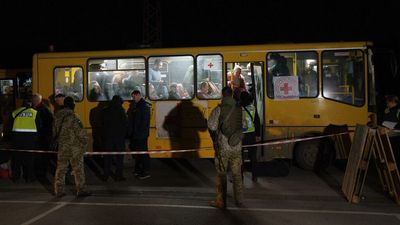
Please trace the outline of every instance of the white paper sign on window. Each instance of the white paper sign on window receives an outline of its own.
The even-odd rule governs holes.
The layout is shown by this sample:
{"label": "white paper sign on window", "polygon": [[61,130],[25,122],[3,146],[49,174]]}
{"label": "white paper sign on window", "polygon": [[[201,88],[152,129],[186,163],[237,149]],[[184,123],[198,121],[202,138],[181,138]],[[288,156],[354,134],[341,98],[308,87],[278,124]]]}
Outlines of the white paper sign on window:
{"label": "white paper sign on window", "polygon": [[280,100],[299,99],[299,86],[298,77],[296,76],[280,76],[276,77],[273,77],[274,91],[274,98],[278,100]]}

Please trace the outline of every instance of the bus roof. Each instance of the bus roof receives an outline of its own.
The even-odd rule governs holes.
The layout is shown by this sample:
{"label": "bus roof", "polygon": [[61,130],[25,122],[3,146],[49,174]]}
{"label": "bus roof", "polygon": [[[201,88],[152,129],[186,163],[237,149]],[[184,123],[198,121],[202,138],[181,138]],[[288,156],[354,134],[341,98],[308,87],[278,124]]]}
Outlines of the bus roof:
{"label": "bus roof", "polygon": [[38,53],[34,55],[39,58],[80,57],[103,57],[115,56],[120,57],[136,55],[147,56],[145,55],[161,54],[176,55],[180,54],[197,53],[205,54],[210,53],[223,53],[246,52],[255,52],[278,51],[300,50],[304,51],[309,50],[345,49],[360,48],[365,48],[372,45],[372,42],[364,41],[358,42],[330,42],[308,43],[279,43],[265,44],[243,45],[219,46],[195,47],[181,47],[159,48],[144,48],[120,50],[111,50],[89,51],[61,52]]}

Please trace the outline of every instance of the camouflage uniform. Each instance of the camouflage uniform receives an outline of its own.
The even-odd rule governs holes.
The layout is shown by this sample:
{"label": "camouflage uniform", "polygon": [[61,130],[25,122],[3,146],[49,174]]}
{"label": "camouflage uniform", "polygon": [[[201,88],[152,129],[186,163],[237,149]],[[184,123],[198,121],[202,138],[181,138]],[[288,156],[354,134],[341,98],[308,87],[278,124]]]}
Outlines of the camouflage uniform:
{"label": "camouflage uniform", "polygon": [[[214,143],[215,149],[215,165],[217,172],[217,194],[216,201],[217,207],[226,207],[227,178],[227,174],[228,166],[230,166],[232,174],[233,181],[233,185],[234,199],[236,204],[241,204],[242,200],[243,184],[241,172],[242,162],[242,144],[241,142],[235,146],[230,146],[228,142],[228,138],[220,132],[219,127],[220,121],[218,121],[224,117],[220,117],[221,111],[221,105],[212,110],[208,120],[208,127],[211,132],[215,134],[214,140],[217,144]],[[235,102],[231,97],[227,104],[233,106]],[[225,97],[222,102],[222,107],[224,104]],[[229,122],[235,122],[233,121],[229,120]]]}
{"label": "camouflage uniform", "polygon": [[53,134],[59,133],[59,139],[57,167],[55,177],[54,190],[56,194],[64,192],[65,178],[69,163],[71,164],[74,174],[77,193],[84,191],[85,185],[84,162],[84,154],[87,148],[88,140],[86,132],[83,127],[78,115],[68,108],[64,108],[56,112],[53,127]]}

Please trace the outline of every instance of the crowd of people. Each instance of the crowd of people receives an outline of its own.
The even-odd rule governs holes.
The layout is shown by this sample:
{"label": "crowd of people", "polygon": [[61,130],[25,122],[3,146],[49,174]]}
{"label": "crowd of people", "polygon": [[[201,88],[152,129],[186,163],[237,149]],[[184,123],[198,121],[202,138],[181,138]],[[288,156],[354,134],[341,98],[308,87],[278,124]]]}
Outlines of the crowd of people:
{"label": "crowd of people", "polygon": [[[87,190],[85,183],[84,158],[88,143],[88,137],[79,117],[74,111],[75,107],[75,101],[73,97],[58,94],[54,97],[55,109],[53,113],[44,102],[40,94],[35,93],[30,101],[25,101],[23,106],[13,111],[10,120],[10,127],[13,145],[16,149],[23,150],[41,149],[46,151],[57,150],[56,159],[46,154],[35,154],[27,152],[13,152],[11,156],[12,168],[11,179],[16,182],[23,177],[28,183],[52,174],[49,170],[52,159],[56,162],[56,169],[54,173],[54,194],[58,197],[62,197],[66,194],[64,190],[66,175],[71,169],[75,180],[76,192],[77,197],[90,196],[91,192]],[[212,110],[207,121],[209,132],[214,144],[215,154],[215,166],[217,173],[217,192],[216,199],[210,202],[211,206],[218,208],[226,208],[227,182],[228,170],[232,175],[233,190],[235,203],[239,208],[243,203],[243,156],[242,145],[251,145],[261,141],[261,130],[260,119],[255,106],[253,97],[243,85],[243,80],[240,67],[236,67],[228,86],[223,88],[221,104]],[[121,96],[115,94],[105,107],[101,109],[99,122],[101,143],[97,148],[104,151],[115,152],[125,151],[125,141],[128,137],[130,142],[129,147],[132,151],[147,151],[150,125],[150,104],[146,102],[139,90],[135,90],[130,93],[132,102],[127,112],[123,107],[123,100]],[[106,183],[111,177],[116,181],[126,181],[123,171],[124,165],[124,154],[103,154],[103,173],[101,179]],[[390,129],[400,129],[400,112],[398,96],[388,95],[386,99],[386,108],[383,114],[383,121],[390,122],[395,125]],[[148,154],[136,154],[134,158],[134,176],[140,179],[150,178],[150,158]],[[249,147],[250,166],[253,182],[257,182],[256,166],[256,147]],[[396,158],[400,161],[399,146],[399,136],[393,136],[391,140]],[[209,97],[209,84],[205,82],[200,85],[200,92],[205,99]],[[179,86],[175,85],[176,91],[178,92]],[[115,172],[111,171],[114,164]]]}
{"label": "crowd of people", "polygon": [[[118,95],[124,100],[130,99],[130,93],[134,90],[138,90],[144,95],[145,91],[146,82],[148,87],[148,97],[152,100],[166,99],[171,100],[175,100],[192,99],[194,96],[194,76],[193,65],[190,65],[184,74],[182,71],[177,72],[173,65],[171,70],[167,72],[162,70],[163,64],[160,59],[155,59],[149,69],[149,79],[147,83],[145,78],[145,70],[117,71],[97,71],[89,72],[89,84],[88,99],[91,101],[110,101],[113,95]],[[208,76],[206,78],[202,78],[197,81],[198,85],[197,96],[201,99],[220,98],[221,87],[212,82]]]}
{"label": "crowd of people", "polygon": [[[77,197],[88,196],[92,193],[85,188],[84,155],[87,149],[89,139],[78,115],[74,112],[75,106],[75,101],[73,97],[60,94],[54,96],[55,109],[53,113],[43,102],[41,94],[35,93],[30,100],[25,100],[22,106],[11,113],[9,125],[10,136],[13,147],[19,151],[13,152],[7,156],[11,163],[11,169],[10,178],[16,183],[22,178],[27,182],[32,182],[38,180],[47,180],[48,176],[54,175],[54,195],[61,198],[65,195],[64,187],[67,174],[72,172],[75,182]],[[127,113],[122,106],[123,101],[120,96],[114,95],[111,101],[101,112],[101,136],[102,142],[100,148],[106,151],[125,151],[125,142],[127,138],[131,141],[129,146],[132,151],[148,151],[147,140],[149,135],[150,121],[150,106],[143,98],[140,91],[136,90],[131,93],[132,103]],[[122,181],[126,179],[123,175],[123,155],[104,155],[103,160],[103,169],[102,180],[106,182],[111,176],[116,181]],[[135,155],[135,176],[139,179],[145,179],[150,177],[150,158],[148,154]],[[57,151],[57,156],[50,154],[35,154],[25,150]],[[117,168],[114,174],[111,170],[114,161]]]}

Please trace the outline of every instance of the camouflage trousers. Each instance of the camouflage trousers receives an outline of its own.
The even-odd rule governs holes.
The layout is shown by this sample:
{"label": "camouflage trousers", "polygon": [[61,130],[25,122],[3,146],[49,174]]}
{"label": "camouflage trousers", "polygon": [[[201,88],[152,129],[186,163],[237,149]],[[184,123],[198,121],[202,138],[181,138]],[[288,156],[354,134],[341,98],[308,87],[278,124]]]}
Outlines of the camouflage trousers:
{"label": "camouflage trousers", "polygon": [[215,165],[217,172],[217,201],[222,203],[226,205],[227,180],[227,173],[229,167],[232,173],[233,185],[234,199],[236,203],[241,203],[243,199],[243,183],[241,170],[242,168],[242,159],[241,144],[233,147],[229,147],[229,149],[223,147],[216,150],[215,155]]}
{"label": "camouflage trousers", "polygon": [[60,193],[64,192],[65,180],[65,176],[67,172],[68,168],[68,166],[70,163],[74,174],[75,184],[77,192],[83,191],[85,188],[85,183],[84,162],[84,158],[83,154],[74,155],[72,156],[68,156],[60,154],[58,154],[57,167],[55,175],[54,190],[55,193]]}

